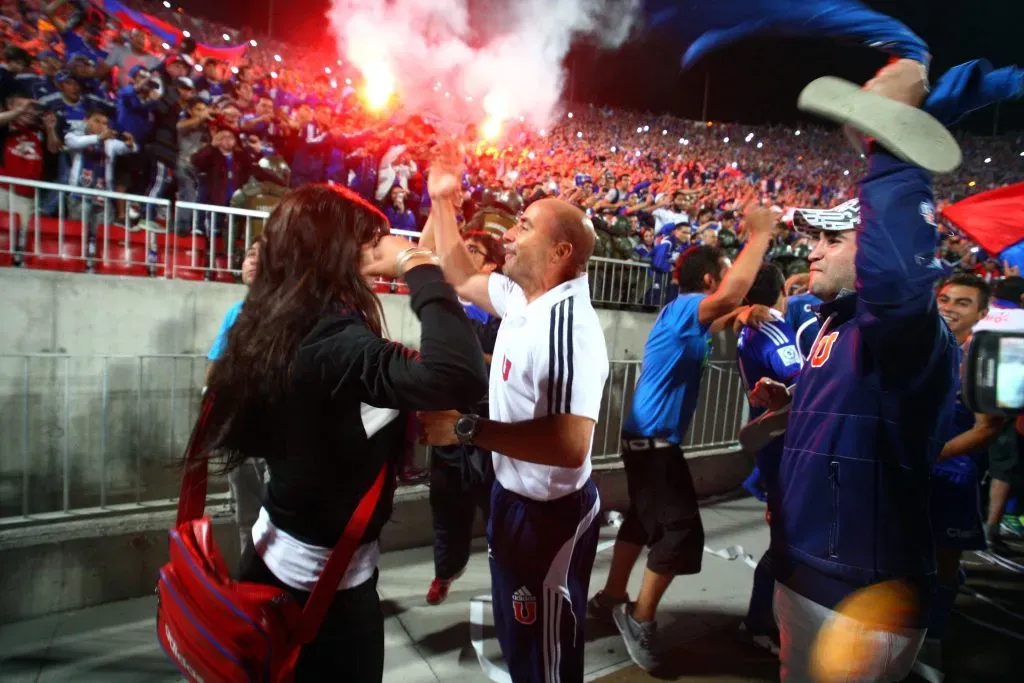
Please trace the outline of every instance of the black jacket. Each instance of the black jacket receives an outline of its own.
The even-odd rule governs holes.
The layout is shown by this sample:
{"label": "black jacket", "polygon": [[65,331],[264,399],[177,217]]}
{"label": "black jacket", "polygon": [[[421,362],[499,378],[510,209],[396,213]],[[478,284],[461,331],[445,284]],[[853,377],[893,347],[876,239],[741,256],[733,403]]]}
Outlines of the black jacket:
{"label": "black jacket", "polygon": [[412,269],[405,277],[411,292],[411,307],[422,323],[420,353],[373,334],[357,313],[340,311],[322,319],[300,344],[293,367],[292,390],[280,420],[282,457],[269,457],[270,481],[265,506],[274,525],[304,542],[327,547],[334,545],[358,503],[386,462],[390,468],[386,489],[363,538],[364,543],[375,540],[391,514],[395,464],[402,456],[407,422],[404,415],[390,416],[382,409],[413,410],[455,409],[475,403],[488,389],[481,347],[455,294],[438,267],[427,265]]}

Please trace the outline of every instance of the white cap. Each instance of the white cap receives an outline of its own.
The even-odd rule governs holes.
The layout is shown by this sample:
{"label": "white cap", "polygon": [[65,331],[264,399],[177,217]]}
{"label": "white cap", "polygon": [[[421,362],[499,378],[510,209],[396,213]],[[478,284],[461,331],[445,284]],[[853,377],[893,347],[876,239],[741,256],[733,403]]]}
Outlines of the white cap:
{"label": "white cap", "polygon": [[820,209],[798,208],[794,211],[794,225],[798,230],[811,231],[831,231],[835,232],[853,230],[860,222],[859,199],[852,199],[831,209]]}

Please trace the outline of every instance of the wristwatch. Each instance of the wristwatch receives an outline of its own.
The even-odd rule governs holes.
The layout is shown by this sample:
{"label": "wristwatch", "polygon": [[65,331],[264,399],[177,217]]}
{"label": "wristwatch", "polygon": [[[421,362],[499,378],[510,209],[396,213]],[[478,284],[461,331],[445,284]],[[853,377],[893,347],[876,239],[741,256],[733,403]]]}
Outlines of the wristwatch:
{"label": "wristwatch", "polygon": [[475,414],[463,414],[455,421],[454,431],[460,445],[472,445],[477,434],[480,416]]}

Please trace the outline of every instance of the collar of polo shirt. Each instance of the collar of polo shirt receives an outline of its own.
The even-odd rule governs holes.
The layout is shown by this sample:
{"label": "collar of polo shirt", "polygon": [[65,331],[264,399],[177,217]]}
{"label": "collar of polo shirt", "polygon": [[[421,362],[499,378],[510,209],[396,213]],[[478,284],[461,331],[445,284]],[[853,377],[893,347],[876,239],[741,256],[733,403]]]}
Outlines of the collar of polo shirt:
{"label": "collar of polo shirt", "polygon": [[527,311],[534,309],[546,309],[559,302],[567,298],[576,294],[587,294],[589,298],[589,284],[588,275],[585,273],[577,277],[566,281],[549,290],[532,302],[527,305]]}

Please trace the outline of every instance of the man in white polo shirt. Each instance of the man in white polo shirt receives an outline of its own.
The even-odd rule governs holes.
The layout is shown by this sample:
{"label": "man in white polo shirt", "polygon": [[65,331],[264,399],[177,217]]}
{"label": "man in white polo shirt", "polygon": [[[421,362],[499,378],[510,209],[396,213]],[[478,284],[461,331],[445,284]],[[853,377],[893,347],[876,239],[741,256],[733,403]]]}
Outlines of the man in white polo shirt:
{"label": "man in white polo shirt", "polygon": [[[504,237],[506,250],[505,275],[477,273],[459,236],[452,204],[435,201],[425,241],[435,240],[445,274],[461,297],[502,318],[490,372],[490,419],[454,413],[422,413],[423,441],[429,445],[470,444],[492,451],[496,481],[492,493],[488,536],[495,629],[513,682],[583,682],[584,628],[589,581],[597,545],[599,497],[591,475],[590,451],[609,365],[603,331],[591,304],[586,269],[596,238],[593,226],[580,210],[557,198],[534,201]],[[433,169],[430,182],[458,187],[458,174]]]}

